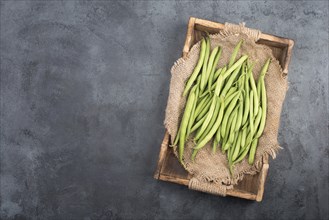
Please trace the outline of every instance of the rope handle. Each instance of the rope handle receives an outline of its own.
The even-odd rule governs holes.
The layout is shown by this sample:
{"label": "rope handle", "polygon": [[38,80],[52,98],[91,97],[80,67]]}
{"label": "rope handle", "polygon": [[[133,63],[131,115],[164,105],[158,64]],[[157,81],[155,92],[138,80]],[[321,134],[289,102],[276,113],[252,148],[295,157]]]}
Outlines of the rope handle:
{"label": "rope handle", "polygon": [[252,38],[255,42],[259,40],[261,34],[262,34],[260,30],[254,29],[249,28],[245,27],[245,23],[243,22],[237,25],[238,24],[234,24],[226,22],[224,27],[223,32],[230,33],[236,33],[234,34],[242,33],[247,35]]}
{"label": "rope handle", "polygon": [[202,182],[197,179],[197,178],[194,177],[190,179],[188,187],[190,189],[204,192],[216,195],[222,196],[226,196],[226,188],[217,184],[210,182]]}

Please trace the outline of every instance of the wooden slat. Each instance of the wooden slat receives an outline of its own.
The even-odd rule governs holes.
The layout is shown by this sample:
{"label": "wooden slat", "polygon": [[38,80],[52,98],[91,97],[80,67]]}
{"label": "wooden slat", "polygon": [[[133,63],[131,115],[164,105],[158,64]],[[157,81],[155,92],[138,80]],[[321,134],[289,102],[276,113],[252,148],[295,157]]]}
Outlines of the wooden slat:
{"label": "wooden slat", "polygon": [[260,202],[261,200],[262,202],[263,194],[264,194],[265,182],[267,175],[269,167],[269,164],[263,164],[263,166],[259,176],[259,180],[257,196],[256,197],[256,201]]}
{"label": "wooden slat", "polygon": [[250,200],[256,200],[256,195],[251,193],[240,190],[232,189],[234,190],[227,190],[226,195],[242,198]]}
{"label": "wooden slat", "polygon": [[156,170],[154,174],[154,178],[157,179],[159,179],[159,177],[164,160],[167,154],[169,142],[169,138],[170,136],[168,132],[166,130],[161,146],[159,156],[158,162]]}
{"label": "wooden slat", "polygon": [[189,20],[188,27],[187,31],[186,38],[183,50],[183,57],[185,58],[187,54],[190,50],[190,49],[193,45],[195,41],[194,36],[194,23],[196,19],[192,17]]}

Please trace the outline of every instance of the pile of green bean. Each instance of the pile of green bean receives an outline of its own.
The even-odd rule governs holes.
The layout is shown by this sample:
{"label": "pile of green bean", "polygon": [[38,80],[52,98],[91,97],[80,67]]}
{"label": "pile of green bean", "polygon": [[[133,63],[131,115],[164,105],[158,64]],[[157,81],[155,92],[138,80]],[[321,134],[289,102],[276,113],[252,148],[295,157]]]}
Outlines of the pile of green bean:
{"label": "pile of green bean", "polygon": [[267,60],[262,69],[256,86],[256,84],[253,74],[253,65],[246,54],[236,60],[237,55],[243,42],[242,40],[238,43],[234,49],[228,64],[216,70],[222,51],[222,47],[215,47],[211,52],[210,41],[209,37],[202,39],[199,59],[189,79],[187,80],[183,95],[184,96],[188,95],[186,105],[174,144],[178,144],[179,156],[180,161],[182,161],[185,143],[188,137],[193,133],[195,146],[192,155],[193,161],[198,151],[206,145],[209,141],[213,140],[213,152],[215,152],[220,143],[223,154],[226,152],[231,172],[233,165],[242,161],[249,153],[248,160],[249,164],[253,164],[259,138],[262,134],[265,126],[267,106],[266,93],[264,78],[270,63],[270,59]]}

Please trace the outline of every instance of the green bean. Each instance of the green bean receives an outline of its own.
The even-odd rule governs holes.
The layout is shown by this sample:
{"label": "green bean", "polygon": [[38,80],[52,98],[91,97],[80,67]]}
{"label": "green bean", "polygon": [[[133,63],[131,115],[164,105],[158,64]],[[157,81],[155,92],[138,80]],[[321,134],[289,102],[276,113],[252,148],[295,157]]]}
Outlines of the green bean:
{"label": "green bean", "polygon": [[228,118],[227,126],[224,136],[222,136],[226,141],[227,145],[226,143],[226,146],[224,146],[224,150],[227,150],[230,145],[229,136],[230,138],[231,133],[229,132],[231,129],[232,124],[233,126],[233,121],[234,117],[236,114],[238,108],[236,107],[232,112],[230,115],[229,120]]}
{"label": "green bean", "polygon": [[254,126],[255,130],[254,135],[258,132],[255,131],[257,131],[262,117],[262,108],[263,107],[259,106],[259,110],[257,115],[254,121]]}
{"label": "green bean", "polygon": [[222,70],[222,68],[217,69],[214,73],[213,78],[213,79],[211,87],[211,91],[212,90],[216,87],[215,86],[214,82],[216,82],[218,77],[220,74]]}
{"label": "green bean", "polygon": [[218,72],[220,73],[218,74],[219,75],[214,77],[215,82],[212,84],[211,89],[211,90],[215,90],[217,84],[216,83],[218,79],[219,76],[223,74],[221,73],[224,73],[226,71],[226,67],[225,67],[223,68],[222,68],[220,72],[219,71],[216,71],[215,76],[217,73]]}
{"label": "green bean", "polygon": [[211,97],[207,103],[204,107],[205,108],[201,109],[201,112],[197,114],[197,116],[196,120],[198,121],[207,113],[209,109],[213,99],[212,100],[212,95]]}
{"label": "green bean", "polygon": [[201,82],[202,84],[201,83],[202,90],[204,89],[207,84],[209,77],[211,73],[213,67],[213,63],[219,49],[219,47],[215,47],[212,51],[209,58],[207,65],[207,69],[204,79],[205,80]]}
{"label": "green bean", "polygon": [[270,58],[269,58],[264,65],[262,69],[259,77],[258,82],[260,82],[259,78],[260,79],[264,79],[266,73],[267,73],[271,60]]}
{"label": "green bean", "polygon": [[180,134],[179,136],[181,128],[180,126],[179,128],[176,135],[173,145],[176,146],[178,143],[179,138]]}
{"label": "green bean", "polygon": [[226,130],[225,131],[227,124],[227,122],[228,118],[235,107],[237,101],[239,97],[239,95],[236,95],[230,103],[224,115],[223,121],[221,129],[221,136],[224,137]]}
{"label": "green bean", "polygon": [[236,159],[237,160],[233,162],[233,165],[243,160],[248,153],[250,148],[250,144],[247,148],[245,148],[241,155],[238,155],[240,156]]}
{"label": "green bean", "polygon": [[209,110],[207,114],[206,118],[201,127],[196,134],[195,139],[196,140],[198,140],[201,136],[205,130],[209,123],[213,115],[215,108],[216,104],[216,100],[217,96],[214,96]]}
{"label": "green bean", "polygon": [[196,80],[199,73],[203,64],[205,55],[206,47],[206,43],[204,39],[202,39],[201,44],[200,54],[198,62],[187,82],[183,93],[183,96],[187,96],[186,95],[189,91],[195,80]]}
{"label": "green bean", "polygon": [[208,37],[206,39],[206,47],[205,56],[202,68],[201,79],[200,87],[200,91],[203,92],[203,84],[205,84],[206,80],[207,69],[208,59],[209,61],[210,47],[210,41]]}
{"label": "green bean", "polygon": [[223,83],[223,79],[221,75],[220,75],[217,80],[216,85],[215,92],[213,93],[217,96],[219,96],[220,91]]}
{"label": "green bean", "polygon": [[224,107],[226,108],[230,103],[233,99],[235,97],[240,95],[241,91],[238,91],[234,92],[234,93],[230,95],[225,98]]}
{"label": "green bean", "polygon": [[266,121],[267,104],[267,101],[266,92],[264,79],[261,84],[261,89],[262,87],[261,93],[262,101],[261,99],[262,111],[262,116],[260,124],[257,132],[255,136],[255,138],[259,138],[262,134],[264,130]]}
{"label": "green bean", "polygon": [[215,153],[219,142],[215,139],[213,141],[213,148],[212,149],[213,153]]}
{"label": "green bean", "polygon": [[221,148],[222,146],[222,153],[223,153],[229,148],[226,148],[227,141],[228,137],[228,133],[223,139],[221,146],[222,144]]}
{"label": "green bean", "polygon": [[252,71],[252,67],[251,66],[248,73],[249,75],[251,88],[253,91],[253,111],[254,109],[253,115],[254,113],[253,117],[257,115],[258,111],[259,103],[259,99],[257,95],[257,89],[255,83],[255,82]]}
{"label": "green bean", "polygon": [[194,149],[191,157],[191,160],[194,161],[196,155],[198,151],[199,150]]}
{"label": "green bean", "polygon": [[234,142],[235,132],[234,133],[235,129],[237,116],[237,113],[235,113],[233,118],[230,130],[229,141],[231,143],[233,143]]}
{"label": "green bean", "polygon": [[218,51],[214,60],[212,68],[210,74],[208,81],[208,88],[210,89],[208,89],[210,92],[211,88],[214,78],[214,76],[216,69],[217,66],[222,52],[222,48],[220,46],[218,50]]}
{"label": "green bean", "polygon": [[201,126],[206,118],[206,115],[203,117],[192,126],[190,133],[192,133],[193,132]]}
{"label": "green bean", "polygon": [[204,98],[200,100],[200,99],[198,100],[199,102],[196,107],[194,118],[195,119],[197,114],[199,114],[206,104],[212,100],[208,97],[210,96],[207,96],[205,97]]}
{"label": "green bean", "polygon": [[[224,111],[225,107],[224,102],[224,97],[221,97],[220,100],[220,110],[218,116],[219,118],[223,119]],[[218,129],[216,133],[216,137],[215,138],[218,143],[220,140],[220,129]]]}
{"label": "green bean", "polygon": [[207,90],[208,91],[204,91],[199,97],[200,98],[202,98],[207,95],[211,93]]}
{"label": "green bean", "polygon": [[224,87],[221,93],[221,95],[225,97],[226,94],[229,89],[231,88],[232,84],[234,81],[237,75],[238,75],[241,68],[241,65],[237,67],[229,78]]}
{"label": "green bean", "polygon": [[[203,147],[213,136],[216,132],[221,123],[222,119],[223,118],[217,117],[217,119],[214,125],[207,135],[203,140],[199,142],[195,148],[195,149],[199,149]],[[219,97],[216,97],[217,100],[219,100]]]}
{"label": "green bean", "polygon": [[194,91],[195,87],[193,87],[188,98],[183,116],[181,123],[181,130],[179,140],[179,159],[182,163],[183,151],[184,151],[185,137],[187,129],[187,127],[191,111],[194,103],[195,95]]}
{"label": "green bean", "polygon": [[247,133],[247,128],[243,128],[245,129],[242,129],[241,144],[241,149],[244,145],[245,146],[246,139]]}
{"label": "green bean", "polygon": [[235,47],[231,56],[228,67],[230,68],[233,64],[235,60],[239,50],[243,42],[243,40],[240,40],[239,42]]}
{"label": "green bean", "polygon": [[250,108],[249,113],[249,121],[250,131],[252,135],[251,136],[253,135],[254,131],[254,117],[253,119],[254,114],[253,107],[254,97],[254,93],[251,89],[250,94],[250,105],[249,110]]}
{"label": "green bean", "polygon": [[230,67],[229,67],[225,73],[224,75],[223,73],[223,79],[225,79],[237,68],[241,65],[242,65],[242,64],[248,57],[247,55],[243,55],[243,56]]}
{"label": "green bean", "polygon": [[258,140],[258,138],[257,138],[253,140],[251,146],[249,154],[248,162],[251,166],[253,164],[255,156],[257,146]]}
{"label": "green bean", "polygon": [[232,161],[235,161],[238,156],[240,149],[242,136],[242,132],[241,130],[238,134],[237,142],[236,143],[233,154],[232,155]]}
{"label": "green bean", "polygon": [[198,83],[194,86],[196,87],[195,92],[195,97],[196,97],[193,104],[192,110],[190,115],[188,124],[187,128],[186,137],[188,137],[190,133],[191,128],[194,123],[195,118],[194,116],[196,108],[198,93],[199,95],[199,89],[200,77],[198,77]]}
{"label": "green bean", "polygon": [[208,134],[216,120],[218,115],[220,111],[220,100],[217,101],[219,102],[216,102],[214,113],[206,129],[203,133],[201,137],[200,136],[200,140],[204,139],[204,137]]}
{"label": "green bean", "polygon": [[239,99],[239,107],[240,105],[239,110],[237,116],[236,126],[235,127],[235,131],[238,131],[241,127],[242,122],[243,110],[243,100],[241,99]]}
{"label": "green bean", "polygon": [[260,75],[257,83],[257,94],[260,101],[261,99],[261,77]]}
{"label": "green bean", "polygon": [[249,130],[247,131],[249,131],[247,135],[245,146],[242,148],[244,149],[251,144],[251,143],[253,139],[253,135],[250,130],[250,127]]}
{"label": "green bean", "polygon": [[227,92],[225,97],[228,97],[232,94],[237,91],[237,87],[231,87],[228,92]]}
{"label": "green bean", "polygon": [[267,103],[267,97],[266,93],[265,82],[264,78],[269,66],[271,60],[269,58],[262,69],[260,77],[261,98],[262,114],[262,118],[259,127],[255,136],[255,138],[259,138],[262,134],[264,130],[266,121]]}
{"label": "green bean", "polygon": [[249,96],[250,92],[249,85],[249,78],[247,74],[245,81],[245,85],[244,87],[245,91],[244,106],[244,112],[242,122],[243,125],[245,125],[247,121],[249,113],[249,109],[250,105],[249,106],[250,101],[250,97]]}
{"label": "green bean", "polygon": [[[232,160],[233,154],[235,150],[235,146],[236,148],[238,138],[235,138],[233,143],[231,145],[229,149],[229,153],[228,156],[230,164],[232,164]],[[234,132],[234,136],[236,136],[239,134],[236,132]]]}

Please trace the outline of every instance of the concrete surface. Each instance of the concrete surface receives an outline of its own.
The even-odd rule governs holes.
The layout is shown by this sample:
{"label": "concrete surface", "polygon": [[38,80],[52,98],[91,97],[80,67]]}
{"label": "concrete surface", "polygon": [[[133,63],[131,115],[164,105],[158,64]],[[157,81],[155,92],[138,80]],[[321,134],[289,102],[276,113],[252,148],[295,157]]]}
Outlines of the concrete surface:
{"label": "concrete surface", "polygon": [[[78,219],[82,220],[111,219],[322,219],[328,219],[328,25],[328,1],[296,1],[218,2],[208,1],[201,3],[182,1],[149,2],[145,1],[93,1],[1,1],[1,219]],[[230,197],[224,198],[191,191],[182,186],[154,180],[152,176],[155,169],[160,145],[164,132],[163,122],[170,77],[169,71],[174,61],[181,56],[189,15],[221,22],[246,22],[247,26],[260,29],[264,32],[291,38],[296,41],[289,73],[290,87],[283,110],[279,140],[283,148],[276,160],[271,162],[263,203],[258,203]]]}

